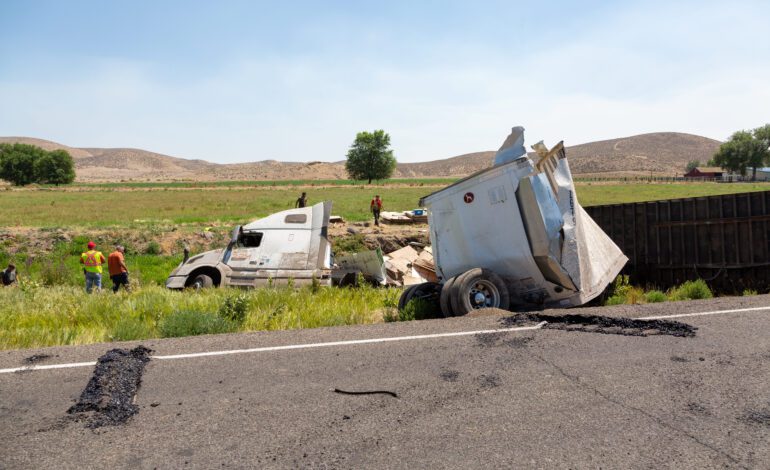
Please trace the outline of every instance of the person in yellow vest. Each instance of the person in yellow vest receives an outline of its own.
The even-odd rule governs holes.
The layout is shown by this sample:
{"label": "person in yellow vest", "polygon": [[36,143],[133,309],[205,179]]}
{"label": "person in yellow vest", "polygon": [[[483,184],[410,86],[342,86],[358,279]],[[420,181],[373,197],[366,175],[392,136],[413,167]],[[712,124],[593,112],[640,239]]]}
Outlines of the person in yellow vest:
{"label": "person in yellow vest", "polygon": [[84,267],[86,292],[90,294],[94,286],[100,292],[102,288],[101,277],[102,279],[102,266],[106,261],[104,255],[99,251],[95,250],[96,245],[92,240],[88,244],[88,251],[81,254],[80,262]]}

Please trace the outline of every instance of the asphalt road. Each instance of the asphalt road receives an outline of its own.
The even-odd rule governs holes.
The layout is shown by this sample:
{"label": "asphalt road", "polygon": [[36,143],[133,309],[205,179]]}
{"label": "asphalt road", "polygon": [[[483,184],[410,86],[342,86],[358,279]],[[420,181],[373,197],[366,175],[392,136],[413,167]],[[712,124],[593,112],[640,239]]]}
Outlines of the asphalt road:
{"label": "asphalt road", "polygon": [[[512,325],[506,314],[407,323],[189,338],[0,353],[0,369],[20,367],[33,354],[49,355],[37,365],[91,362],[111,348],[144,345],[154,350],[135,399],[140,411],[123,425],[89,429],[66,414],[90,379],[93,366],[0,373],[0,468],[638,468],[770,468],[770,309],[677,318],[697,328],[694,338],[664,335],[636,336],[542,329],[255,351],[238,354],[164,359],[160,356],[214,351],[464,332],[532,325]],[[548,312],[552,314],[575,313],[634,318],[770,306],[770,296]],[[334,388],[350,391],[389,391],[395,394],[346,395],[334,392]]]}

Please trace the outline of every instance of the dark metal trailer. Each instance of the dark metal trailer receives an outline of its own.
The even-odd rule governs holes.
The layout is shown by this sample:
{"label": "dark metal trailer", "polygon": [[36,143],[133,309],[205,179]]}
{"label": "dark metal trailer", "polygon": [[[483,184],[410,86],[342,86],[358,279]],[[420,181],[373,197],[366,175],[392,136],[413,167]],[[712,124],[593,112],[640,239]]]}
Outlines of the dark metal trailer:
{"label": "dark metal trailer", "polygon": [[688,280],[703,279],[715,290],[722,293],[741,293],[745,288],[767,293],[770,287],[770,191],[735,194],[585,207],[587,212],[621,249],[629,260],[622,273],[629,275],[633,283],[666,289]]}

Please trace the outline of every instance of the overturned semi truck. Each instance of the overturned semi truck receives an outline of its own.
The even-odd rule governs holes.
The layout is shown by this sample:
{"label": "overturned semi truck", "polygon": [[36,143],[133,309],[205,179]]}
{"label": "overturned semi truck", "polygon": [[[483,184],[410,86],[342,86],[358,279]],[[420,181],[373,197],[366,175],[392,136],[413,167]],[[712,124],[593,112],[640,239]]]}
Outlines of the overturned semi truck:
{"label": "overturned semi truck", "polygon": [[331,246],[328,237],[328,227],[332,204],[328,201],[309,207],[292,209],[276,213],[234,229],[226,248],[209,251],[187,258],[171,272],[166,282],[166,287],[171,289],[200,288],[226,286],[253,288],[268,285],[304,285],[313,283],[331,285],[332,262]]}
{"label": "overturned semi truck", "polygon": [[438,302],[444,316],[463,315],[477,309],[492,307],[506,309],[530,306],[559,307],[579,306],[598,296],[619,273],[627,259],[615,244],[579,205],[563,143],[559,143],[550,150],[541,142],[533,146],[536,154],[530,159],[523,145],[523,128],[515,127],[495,156],[495,165],[422,198],[419,206],[429,208],[430,235],[436,271],[441,283],[423,283],[406,288],[398,303],[403,306],[415,298]]}

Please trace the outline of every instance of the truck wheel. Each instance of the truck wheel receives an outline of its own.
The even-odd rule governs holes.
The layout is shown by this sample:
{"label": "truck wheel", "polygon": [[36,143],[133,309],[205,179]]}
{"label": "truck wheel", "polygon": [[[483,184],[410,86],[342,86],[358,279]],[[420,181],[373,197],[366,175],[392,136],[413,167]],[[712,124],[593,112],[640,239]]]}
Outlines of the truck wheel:
{"label": "truck wheel", "polygon": [[203,288],[208,288],[213,287],[214,284],[212,279],[210,276],[203,274],[199,274],[193,280],[189,287],[194,289],[199,290]]}
{"label": "truck wheel", "polygon": [[499,276],[490,270],[482,268],[474,268],[463,274],[454,284],[453,307],[455,315],[464,315],[478,309],[487,308],[499,308],[505,310],[509,309],[509,293],[507,287]]}
{"label": "truck wheel", "polygon": [[399,299],[398,306],[398,310],[401,311],[405,308],[406,304],[411,300],[413,293],[418,285],[415,284],[407,287],[403,291]]}
{"label": "truck wheel", "polygon": [[451,299],[452,287],[457,277],[451,277],[444,283],[441,289],[440,298],[440,309],[444,317],[449,317],[454,316],[453,311],[451,304]]}
{"label": "truck wheel", "polygon": [[435,303],[436,307],[438,307],[440,287],[439,284],[431,282],[424,283],[413,285],[404,290],[399,300],[398,306],[399,310],[403,310],[410,301],[414,299],[420,299],[431,303]]}

